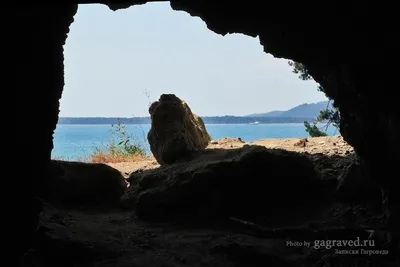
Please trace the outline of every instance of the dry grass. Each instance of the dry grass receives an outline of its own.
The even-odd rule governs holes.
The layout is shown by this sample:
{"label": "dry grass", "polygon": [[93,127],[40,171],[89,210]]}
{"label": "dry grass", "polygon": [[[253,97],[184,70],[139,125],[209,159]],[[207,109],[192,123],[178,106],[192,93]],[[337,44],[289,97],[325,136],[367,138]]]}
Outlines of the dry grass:
{"label": "dry grass", "polygon": [[138,153],[136,154],[131,154],[113,153],[109,153],[102,151],[98,150],[91,155],[86,158],[85,161],[93,163],[111,163],[130,162],[134,162],[146,160],[148,157],[144,155]]}
{"label": "dry grass", "polygon": [[131,134],[126,131],[124,122],[119,122],[121,123],[111,125],[113,129],[111,132],[112,135],[109,142],[105,144],[98,146],[94,147],[94,151],[90,154],[76,159],[70,160],[64,157],[52,157],[53,160],[74,161],[90,163],[111,163],[132,162],[136,162],[146,160],[150,156],[146,155],[146,150],[144,144],[146,141],[142,144]]}
{"label": "dry grass", "polygon": [[112,154],[102,151],[97,151],[93,153],[93,154],[86,157],[81,157],[74,159],[70,159],[63,157],[59,156],[55,156],[51,158],[52,160],[67,161],[72,161],[90,163],[111,163],[132,162],[136,162],[146,160],[150,158],[149,156],[145,156],[140,154]]}

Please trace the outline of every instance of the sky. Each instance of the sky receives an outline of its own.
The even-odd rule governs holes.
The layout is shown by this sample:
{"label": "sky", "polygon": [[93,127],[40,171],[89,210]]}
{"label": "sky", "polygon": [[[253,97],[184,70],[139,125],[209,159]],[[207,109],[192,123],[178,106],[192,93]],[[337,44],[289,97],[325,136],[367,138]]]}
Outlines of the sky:
{"label": "sky", "polygon": [[317,84],[313,81],[302,81],[293,72],[286,59],[278,59],[264,52],[258,38],[249,37],[241,34],[219,35],[209,30],[204,22],[198,17],[192,17],[186,12],[172,10],[169,3],[149,3],[114,12],[104,5],[85,4],[79,6],[64,48],[65,62],[65,85],[60,104],[60,117],[125,117],[148,116],[148,104],[157,100],[162,93],[173,93],[188,103],[193,112],[201,116],[217,116],[232,115],[239,116],[276,110],[286,110],[303,103],[311,103],[327,100],[323,93],[317,91]]}

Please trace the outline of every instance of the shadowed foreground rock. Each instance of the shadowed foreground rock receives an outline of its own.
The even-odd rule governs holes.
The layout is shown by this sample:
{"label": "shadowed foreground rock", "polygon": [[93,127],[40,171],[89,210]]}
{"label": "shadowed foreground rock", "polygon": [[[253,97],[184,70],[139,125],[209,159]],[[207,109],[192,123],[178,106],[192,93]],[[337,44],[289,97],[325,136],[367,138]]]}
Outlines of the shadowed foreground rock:
{"label": "shadowed foreground rock", "polygon": [[127,184],[121,173],[117,170],[105,164],[98,164],[52,160],[49,171],[53,174],[51,180],[49,180],[49,186],[51,193],[50,202],[57,203],[66,206],[80,206],[89,204],[92,205],[103,205],[115,204],[126,189]]}
{"label": "shadowed foreground rock", "polygon": [[239,216],[243,218],[257,216],[269,215],[272,210],[301,205],[323,194],[322,182],[315,171],[313,163],[305,156],[292,152],[276,149],[269,149],[259,146],[246,146],[242,148],[229,150],[209,149],[200,153],[189,162],[182,162],[139,173],[132,174],[129,179],[131,185],[122,198],[122,205],[126,208],[135,208],[138,216],[142,218],[164,218],[170,216],[180,215],[219,216]]}
{"label": "shadowed foreground rock", "polygon": [[189,106],[179,98],[172,94],[163,94],[158,101],[155,102],[150,106],[149,111],[151,118],[151,128],[148,134],[148,139],[152,153],[156,159],[161,164],[170,164],[186,157],[197,151],[202,150],[207,146],[211,138],[207,132],[203,120],[198,116],[193,114]]}
{"label": "shadowed foreground rock", "polygon": [[338,180],[338,184],[337,188],[338,192],[344,199],[352,201],[355,200],[363,200],[365,201],[373,199],[377,199],[381,201],[381,191],[378,185],[366,175],[362,168],[359,164],[353,163],[346,168]]}

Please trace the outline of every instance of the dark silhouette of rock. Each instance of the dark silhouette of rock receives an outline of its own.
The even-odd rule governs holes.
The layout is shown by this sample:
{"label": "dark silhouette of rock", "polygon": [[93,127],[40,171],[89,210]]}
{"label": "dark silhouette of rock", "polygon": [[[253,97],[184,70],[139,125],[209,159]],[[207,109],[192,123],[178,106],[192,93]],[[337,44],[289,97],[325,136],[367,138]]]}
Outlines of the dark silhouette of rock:
{"label": "dark silhouette of rock", "polygon": [[279,209],[301,205],[320,196],[322,192],[322,183],[314,169],[314,165],[307,157],[295,152],[276,149],[268,149],[264,147],[246,145],[242,148],[225,150],[217,149],[209,149],[193,158],[190,162],[180,162],[155,169],[132,175],[129,179],[131,185],[122,198],[122,205],[126,208],[135,208],[140,218],[162,218],[177,214],[182,215],[217,216],[258,216],[270,214],[275,209]]}
{"label": "dark silhouette of rock", "polygon": [[381,199],[381,191],[377,183],[369,178],[364,171],[360,165],[356,163],[352,163],[346,167],[338,179],[338,183],[337,188],[338,192],[344,199],[352,201],[362,201],[376,199]]}
{"label": "dark silhouette of rock", "polygon": [[79,207],[87,205],[112,205],[116,203],[127,187],[127,183],[125,179],[119,171],[105,164],[72,162],[53,160],[50,164],[50,171],[52,175],[48,183],[51,193],[49,201],[63,206],[74,207]]}
{"label": "dark silhouette of rock", "polygon": [[118,251],[111,251],[106,247],[93,241],[91,237],[76,233],[76,231],[71,231],[75,223],[71,221],[71,217],[68,213],[64,213],[50,205],[45,204],[41,214],[41,218],[38,229],[35,236],[35,242],[29,252],[25,254],[21,267],[36,266],[48,266],[67,267],[79,265],[83,266],[102,258],[112,258],[122,254]]}
{"label": "dark silhouette of rock", "polygon": [[151,118],[151,128],[148,134],[148,139],[152,153],[156,159],[161,164],[170,164],[178,160],[183,159],[195,152],[205,149],[211,139],[210,135],[208,134],[203,121],[200,117],[193,113],[187,103],[172,94],[163,94],[158,101],[155,102],[150,106],[149,111]]}

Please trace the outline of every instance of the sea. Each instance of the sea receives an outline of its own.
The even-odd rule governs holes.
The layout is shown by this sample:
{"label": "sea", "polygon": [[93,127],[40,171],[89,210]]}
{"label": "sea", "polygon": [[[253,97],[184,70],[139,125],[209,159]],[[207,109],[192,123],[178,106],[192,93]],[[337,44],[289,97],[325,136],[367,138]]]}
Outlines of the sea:
{"label": "sea", "polygon": [[[74,124],[58,124],[53,137],[53,143],[52,158],[67,160],[75,160],[88,157],[97,148],[104,148],[111,140],[115,140],[115,135],[111,132],[116,129],[110,125],[102,125],[94,124],[90,125]],[[207,129],[213,140],[227,137],[240,138],[247,142],[270,138],[286,138],[309,137],[309,135],[305,130],[303,123],[278,123],[276,124],[206,124]],[[147,154],[151,154],[149,145],[147,139],[147,135],[151,125],[147,124],[139,125],[135,124],[125,125],[125,132],[133,138],[135,142],[141,145],[145,150]],[[338,130],[332,126],[328,126],[326,133],[331,136],[340,134]],[[322,124],[317,127],[324,127]]]}

